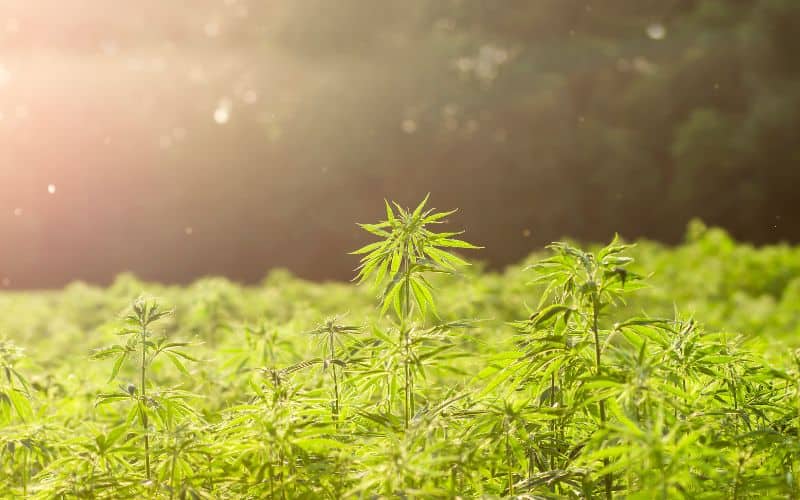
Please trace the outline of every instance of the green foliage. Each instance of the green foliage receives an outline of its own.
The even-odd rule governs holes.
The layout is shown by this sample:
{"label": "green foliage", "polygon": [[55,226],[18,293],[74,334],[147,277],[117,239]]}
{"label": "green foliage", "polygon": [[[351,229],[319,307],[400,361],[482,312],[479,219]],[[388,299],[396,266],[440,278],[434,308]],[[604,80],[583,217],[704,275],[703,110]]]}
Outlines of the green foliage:
{"label": "green foliage", "polygon": [[[183,362],[197,360],[182,350],[188,343],[171,341],[166,337],[155,338],[152,327],[160,320],[168,316],[171,312],[162,310],[158,302],[151,299],[139,298],[132,304],[132,312],[125,316],[123,325],[116,334],[126,338],[128,342],[97,350],[93,355],[94,359],[115,358],[109,383],[117,377],[125,361],[129,359],[137,362],[139,387],[130,382],[127,386],[120,385],[118,392],[98,394],[95,406],[100,406],[127,401],[130,407],[124,424],[107,435],[98,435],[95,440],[97,445],[93,450],[100,457],[109,452],[123,435],[135,432],[132,427],[137,421],[141,428],[143,468],[145,481],[156,491],[160,490],[163,483],[174,494],[176,486],[176,470],[184,465],[178,455],[188,453],[189,447],[179,439],[178,430],[189,423],[196,413],[187,402],[193,396],[187,392],[173,389],[153,390],[148,375],[151,364],[158,358],[163,356],[169,359],[177,370],[186,375],[191,375]],[[157,430],[162,433],[161,440],[168,458],[169,468],[167,473],[161,466],[155,467],[159,482],[153,482],[153,468],[151,464],[151,424],[155,424]],[[107,464],[110,471],[113,464]]]}
{"label": "green foliage", "polygon": [[397,216],[390,204],[386,202],[386,220],[376,224],[359,224],[365,231],[384,239],[354,251],[355,255],[365,254],[359,267],[357,279],[362,283],[374,276],[376,286],[389,282],[381,296],[382,314],[392,306],[398,317],[405,321],[409,319],[412,296],[422,316],[430,309],[436,315],[431,285],[425,277],[425,273],[448,273],[456,270],[456,266],[469,265],[466,261],[443,249],[452,248],[477,249],[475,245],[453,238],[463,233],[435,233],[429,230],[428,226],[440,224],[455,211],[437,213],[432,209],[425,210],[427,197],[413,210],[405,209],[395,203]]}
{"label": "green foliage", "polygon": [[30,393],[30,387],[25,377],[15,367],[16,363],[23,355],[23,350],[11,342],[5,339],[0,339],[0,425],[9,423],[15,417],[24,421],[30,420],[34,415],[29,401]]}
{"label": "green foliage", "polygon": [[[799,350],[800,249],[784,246],[756,249],[736,243],[723,232],[693,222],[686,244],[671,250],[645,241],[630,246],[615,238],[608,246],[587,248],[565,241],[500,274],[481,272],[451,250],[476,248],[432,227],[451,214],[426,210],[424,202],[413,210],[387,204],[387,220],[361,226],[381,239],[357,252],[362,258],[358,279],[374,283],[381,291],[378,310],[363,286],[306,283],[282,273],[253,288],[210,279],[188,288],[149,286],[128,275],[105,291],[82,286],[51,294],[3,294],[0,303],[20,313],[0,317],[0,327],[15,340],[0,343],[0,391],[4,394],[0,438],[0,491],[10,498],[623,498],[794,498],[800,495],[800,354]],[[146,287],[176,307],[173,315],[151,299],[137,298],[118,322],[112,317]],[[423,283],[428,294],[416,298],[413,283]],[[195,335],[204,343],[177,340]],[[98,363],[86,363],[89,348]],[[20,344],[33,354],[23,358]]]}
{"label": "green foliage", "polygon": [[380,297],[382,315],[392,307],[399,321],[397,341],[383,339],[390,347],[390,357],[384,361],[390,383],[386,390],[390,394],[388,404],[391,409],[392,385],[395,379],[392,370],[401,365],[403,370],[403,426],[407,429],[416,407],[415,380],[417,376],[425,376],[426,365],[431,364],[448,346],[435,347],[430,345],[438,340],[441,331],[428,331],[416,329],[411,323],[416,312],[416,320],[423,321],[429,309],[433,316],[437,317],[432,286],[426,277],[427,273],[453,273],[457,266],[467,266],[467,262],[444,249],[454,248],[475,249],[479,247],[455,238],[460,232],[433,233],[428,227],[442,222],[456,211],[438,212],[433,209],[425,210],[428,196],[412,211],[394,203],[397,215],[387,200],[385,204],[387,220],[374,224],[360,224],[363,229],[383,240],[368,245],[352,253],[358,255],[365,254],[359,267],[357,279],[362,283],[374,276],[376,287],[389,281]]}

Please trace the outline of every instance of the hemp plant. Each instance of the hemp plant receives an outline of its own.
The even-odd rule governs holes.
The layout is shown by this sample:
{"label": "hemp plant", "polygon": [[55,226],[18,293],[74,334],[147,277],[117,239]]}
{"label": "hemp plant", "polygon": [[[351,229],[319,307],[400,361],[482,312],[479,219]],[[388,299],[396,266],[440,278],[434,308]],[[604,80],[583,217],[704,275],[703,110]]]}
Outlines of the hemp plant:
{"label": "hemp plant", "polygon": [[[622,254],[630,247],[620,243],[617,236],[613,241],[595,254],[562,242],[555,243],[549,246],[554,255],[533,266],[541,273],[539,282],[548,284],[542,296],[542,306],[550,299],[554,304],[533,314],[530,321],[535,328],[552,317],[563,315],[563,325],[569,326],[572,318],[571,333],[577,333],[578,342],[590,344],[593,351],[593,377],[603,376],[603,352],[606,339],[600,326],[600,317],[610,306],[622,304],[625,287],[641,277],[625,269],[634,259]],[[599,399],[597,406],[601,428],[605,426],[608,420],[605,400]],[[610,499],[613,495],[613,476],[610,472],[604,476],[605,496]],[[556,390],[551,376],[550,398],[552,403]],[[604,465],[608,468],[608,460],[604,459]]]}
{"label": "hemp plant", "polygon": [[15,415],[23,421],[28,421],[34,416],[30,401],[30,386],[27,380],[16,368],[16,364],[23,356],[23,350],[8,340],[0,339],[0,424],[6,424]]}
{"label": "hemp plant", "polygon": [[373,224],[359,224],[362,229],[382,239],[367,245],[351,254],[362,255],[356,279],[360,284],[372,279],[376,288],[384,287],[380,297],[381,315],[386,314],[391,308],[396,316],[399,338],[396,344],[399,348],[403,367],[403,421],[406,430],[415,411],[414,366],[418,361],[414,348],[412,321],[423,322],[428,312],[438,317],[431,285],[426,276],[430,273],[452,273],[460,266],[467,266],[467,262],[447,250],[451,248],[476,249],[481,248],[456,238],[464,232],[433,232],[430,227],[445,222],[446,218],[458,211],[437,212],[433,209],[426,209],[429,195],[413,210],[385,201],[386,220]]}
{"label": "hemp plant", "polygon": [[[30,400],[31,396],[31,387],[28,381],[16,368],[16,364],[23,356],[23,349],[8,340],[0,339],[0,423],[3,427],[0,436],[0,476],[10,471],[22,486],[20,491],[23,496],[27,496],[27,489],[31,474],[31,465],[28,461],[35,460],[37,455],[48,454],[42,448],[30,426],[34,413]],[[10,425],[17,419],[25,424],[18,429]],[[7,454],[9,461],[9,470],[5,468],[4,460]],[[9,487],[4,481],[0,481],[0,487]]]}
{"label": "hemp plant", "polygon": [[[482,393],[487,395],[510,379],[505,395],[526,389],[535,403],[536,418],[530,422],[531,437],[530,442],[528,476],[520,485],[533,486],[536,477],[566,470],[550,483],[552,494],[578,493],[570,478],[585,476],[586,470],[575,466],[575,461],[585,447],[585,442],[599,431],[604,429],[609,421],[606,398],[610,391],[593,389],[603,386],[612,374],[606,354],[616,329],[604,328],[606,317],[612,313],[614,306],[622,305],[624,294],[641,287],[638,275],[626,269],[633,259],[624,255],[629,246],[621,244],[616,237],[612,243],[596,252],[586,251],[566,243],[554,243],[548,247],[554,254],[532,266],[539,274],[533,283],[543,287],[539,304],[527,320],[512,323],[519,333],[518,357],[502,365]],[[605,498],[612,498],[615,487],[614,479],[608,458],[604,458],[602,479]],[[641,326],[656,324],[657,320],[637,319],[633,322]],[[580,418],[585,413],[589,418]]]}
{"label": "hemp plant", "polygon": [[137,365],[139,387],[132,383],[120,387],[121,391],[97,396],[96,406],[124,400],[130,401],[131,407],[128,417],[128,423],[138,418],[142,431],[144,469],[146,480],[151,480],[152,473],[151,464],[150,417],[154,416],[163,422],[163,418],[152,409],[164,409],[170,416],[178,413],[191,413],[191,409],[183,401],[183,395],[176,391],[172,394],[162,394],[160,398],[148,394],[149,378],[148,371],[153,362],[162,355],[166,356],[183,374],[189,373],[182,361],[197,361],[180,349],[190,344],[183,342],[170,342],[165,336],[154,340],[153,324],[171,314],[170,310],[163,310],[156,300],[140,298],[134,302],[131,313],[124,318],[124,324],[117,334],[128,339],[126,343],[114,345],[95,352],[92,358],[97,359],[115,358],[109,382],[115,379],[126,360],[135,360]]}
{"label": "hemp plant", "polygon": [[340,358],[337,352],[337,346],[341,348],[345,347],[343,343],[345,337],[361,333],[361,329],[357,326],[344,325],[339,322],[337,318],[333,317],[327,319],[325,322],[313,330],[307,333],[318,338],[321,346],[324,352],[324,369],[330,369],[331,376],[333,384],[333,400],[331,404],[331,410],[333,419],[338,422],[340,411],[340,380],[343,368],[347,366],[346,361]]}

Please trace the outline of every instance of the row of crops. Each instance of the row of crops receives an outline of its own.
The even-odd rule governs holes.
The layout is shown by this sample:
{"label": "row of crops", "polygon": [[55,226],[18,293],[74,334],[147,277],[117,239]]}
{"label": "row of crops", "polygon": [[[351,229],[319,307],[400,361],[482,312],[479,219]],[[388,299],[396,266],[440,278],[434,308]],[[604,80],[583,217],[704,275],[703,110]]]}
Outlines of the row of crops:
{"label": "row of crops", "polygon": [[362,225],[375,241],[353,254],[357,283],[307,283],[284,271],[273,271],[259,286],[245,287],[214,277],[184,287],[157,285],[123,274],[107,289],[76,283],[58,292],[0,293],[0,491],[6,498],[648,498],[797,498],[800,494],[800,330],[800,249],[784,245],[756,248],[734,242],[725,232],[692,222],[684,244],[672,249],[645,240],[632,247],[616,238],[606,247],[556,243],[503,272],[486,271],[467,235],[442,230],[441,222],[459,220],[453,213],[429,210],[424,202],[413,210],[387,204],[385,221]]}

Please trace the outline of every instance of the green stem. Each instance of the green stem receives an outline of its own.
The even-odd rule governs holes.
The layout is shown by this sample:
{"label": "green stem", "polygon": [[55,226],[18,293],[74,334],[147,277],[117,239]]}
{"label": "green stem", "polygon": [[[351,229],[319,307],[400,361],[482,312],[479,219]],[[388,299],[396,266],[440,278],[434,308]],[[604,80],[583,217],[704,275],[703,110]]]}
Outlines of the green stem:
{"label": "green stem", "polygon": [[285,465],[285,461],[283,451],[282,449],[279,453],[279,476],[281,488],[281,495],[284,500],[286,499],[286,488],[284,480]]}
{"label": "green stem", "polygon": [[170,469],[170,499],[174,499],[175,489],[175,465],[177,460],[178,450],[178,439],[176,435],[175,440],[175,447],[173,450],[173,454],[172,461]]}
{"label": "green stem", "polygon": [[410,314],[410,256],[408,247],[408,243],[406,243],[403,257],[404,291],[401,319],[401,339],[404,349],[404,428],[408,430],[410,418],[413,395],[411,393],[411,380],[410,357],[410,338],[407,324]]}
{"label": "green stem", "polygon": [[[599,324],[598,320],[599,314],[599,300],[595,293],[592,297],[592,331],[594,339],[595,357],[595,367],[596,375],[600,377],[602,368],[601,357],[601,348],[599,334]],[[607,499],[613,499],[613,476],[609,473],[604,476],[605,491]],[[604,399],[599,402],[599,410],[602,427],[606,426],[607,418]],[[604,467],[608,467],[609,463],[609,458],[603,459]]]}
{"label": "green stem", "polygon": [[23,469],[22,473],[23,481],[23,496],[27,498],[28,476],[28,456],[29,452],[26,448],[23,452]]}
{"label": "green stem", "polygon": [[332,361],[336,359],[334,336],[333,332],[330,332],[329,338],[330,364],[332,372],[334,387],[334,393],[333,416],[338,426],[339,414],[339,393],[338,378],[336,368],[336,364]]}
{"label": "green stem", "polygon": [[[555,373],[551,373],[550,399],[550,403],[551,411],[555,404]],[[557,428],[556,427],[556,420],[551,420],[551,438],[555,446]],[[555,471],[555,453],[551,451],[550,462],[550,469]]]}
{"label": "green stem", "polygon": [[269,474],[270,494],[270,498],[274,498],[275,496],[275,482],[273,464],[272,457],[270,457],[270,461],[268,469],[269,469]]}
{"label": "green stem", "polygon": [[208,475],[208,488],[213,491],[214,483],[214,477],[212,473],[213,469],[212,464],[212,459],[210,455],[208,458],[208,469],[207,467]]}
{"label": "green stem", "polygon": [[507,422],[506,424],[505,435],[506,458],[507,464],[507,475],[509,496],[514,496],[514,485],[513,481],[512,460],[512,452],[510,442],[510,433]]}
{"label": "green stem", "polygon": [[739,490],[741,473],[743,462],[743,458],[740,453],[740,455],[735,475],[733,487],[731,495],[731,498],[735,499],[739,499]]}
{"label": "green stem", "polygon": [[[89,480],[89,486],[90,498],[94,498],[95,482],[95,470],[97,469],[97,465],[96,460],[93,460],[92,467],[90,471]],[[110,470],[109,469],[108,463],[106,463],[106,471]]]}
{"label": "green stem", "polygon": [[141,396],[140,409],[142,423],[144,431],[145,465],[146,476],[147,480],[151,479],[149,435],[148,432],[148,419],[146,411],[146,335],[147,333],[146,326],[142,323],[141,340],[141,354],[140,377]]}

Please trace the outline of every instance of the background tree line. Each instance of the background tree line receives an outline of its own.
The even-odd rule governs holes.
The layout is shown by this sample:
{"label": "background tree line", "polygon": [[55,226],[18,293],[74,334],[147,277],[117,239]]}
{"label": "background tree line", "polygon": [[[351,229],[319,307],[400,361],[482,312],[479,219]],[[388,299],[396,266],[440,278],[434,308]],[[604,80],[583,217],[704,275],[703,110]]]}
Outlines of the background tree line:
{"label": "background tree line", "polygon": [[[0,272],[16,286],[56,286],[73,279],[107,281],[119,271],[132,270],[148,278],[177,281],[218,273],[249,281],[260,279],[270,267],[285,266],[309,278],[346,278],[353,263],[344,253],[363,241],[351,220],[370,220],[379,214],[384,196],[411,202],[430,190],[440,208],[461,206],[471,239],[488,247],[480,257],[497,266],[512,262],[543,243],[566,236],[587,240],[606,240],[611,233],[677,242],[693,216],[729,229],[735,237],[758,243],[800,239],[796,190],[800,182],[800,57],[800,3],[794,0],[417,0],[377,2],[373,0],[204,1],[188,6],[148,2],[110,12],[100,0],[84,0],[83,14],[60,19],[11,2],[9,9],[20,29],[0,35],[7,52],[27,61],[30,54],[51,54],[25,64],[7,63],[13,77],[0,99],[8,117],[0,125],[6,147],[1,156],[4,243],[0,252]],[[67,77],[51,86],[52,59]],[[42,194],[49,181],[60,187],[55,197]]]}

